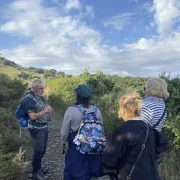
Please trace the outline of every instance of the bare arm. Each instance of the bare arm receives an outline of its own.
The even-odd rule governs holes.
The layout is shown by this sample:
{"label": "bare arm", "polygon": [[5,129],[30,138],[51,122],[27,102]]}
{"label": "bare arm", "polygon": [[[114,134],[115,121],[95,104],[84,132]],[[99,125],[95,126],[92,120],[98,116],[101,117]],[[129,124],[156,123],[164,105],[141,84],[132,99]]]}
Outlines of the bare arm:
{"label": "bare arm", "polygon": [[46,106],[43,110],[37,113],[33,112],[28,112],[28,117],[29,115],[30,120],[37,120],[44,116],[47,112],[48,113],[52,112],[52,108],[50,106]]}

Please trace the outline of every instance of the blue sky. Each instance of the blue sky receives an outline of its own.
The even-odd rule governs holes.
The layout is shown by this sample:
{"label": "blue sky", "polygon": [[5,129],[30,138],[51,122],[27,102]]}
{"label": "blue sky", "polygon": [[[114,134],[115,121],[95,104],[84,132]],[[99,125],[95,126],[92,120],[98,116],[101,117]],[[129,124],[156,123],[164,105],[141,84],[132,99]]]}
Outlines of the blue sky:
{"label": "blue sky", "polygon": [[53,68],[57,70],[72,74],[80,74],[85,68],[89,67],[89,72],[94,73],[100,70],[107,74],[117,74],[121,76],[131,75],[132,76],[157,76],[164,71],[169,72],[174,76],[179,75],[180,59],[180,0],[112,0],[36,0],[1,0],[0,5],[0,53],[5,57],[23,66],[30,66],[46,68]]}

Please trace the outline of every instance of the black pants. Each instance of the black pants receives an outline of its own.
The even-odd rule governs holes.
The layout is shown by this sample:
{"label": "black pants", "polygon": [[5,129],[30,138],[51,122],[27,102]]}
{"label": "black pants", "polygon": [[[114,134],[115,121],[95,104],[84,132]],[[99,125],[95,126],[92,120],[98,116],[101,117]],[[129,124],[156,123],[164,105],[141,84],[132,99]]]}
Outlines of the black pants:
{"label": "black pants", "polygon": [[46,151],[48,136],[48,128],[46,127],[47,128],[39,129],[29,129],[30,134],[33,139],[33,151],[32,168],[33,168],[32,173],[35,174],[40,168],[41,170],[41,162],[44,155]]}

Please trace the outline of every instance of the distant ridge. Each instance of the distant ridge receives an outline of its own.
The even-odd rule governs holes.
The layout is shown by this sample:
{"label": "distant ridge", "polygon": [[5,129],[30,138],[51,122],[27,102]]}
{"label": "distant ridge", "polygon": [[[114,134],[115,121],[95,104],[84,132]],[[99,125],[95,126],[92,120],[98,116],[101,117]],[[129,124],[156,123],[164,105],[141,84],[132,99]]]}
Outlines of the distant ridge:
{"label": "distant ridge", "polygon": [[0,65],[4,65],[14,67],[21,67],[21,66],[12,61],[5,59],[7,58],[1,57],[0,58]]}

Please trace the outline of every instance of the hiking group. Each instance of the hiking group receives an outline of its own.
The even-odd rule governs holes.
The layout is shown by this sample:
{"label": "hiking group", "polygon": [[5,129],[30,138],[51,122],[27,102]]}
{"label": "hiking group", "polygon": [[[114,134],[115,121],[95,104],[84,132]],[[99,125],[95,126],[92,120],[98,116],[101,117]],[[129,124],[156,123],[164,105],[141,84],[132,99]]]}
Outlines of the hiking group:
{"label": "hiking group", "polygon": [[[160,78],[148,78],[144,90],[145,99],[142,99],[138,93],[129,94],[121,96],[119,102],[119,117],[125,120],[113,132],[109,139],[106,138],[103,125],[103,118],[101,112],[97,106],[91,102],[93,91],[91,87],[86,84],[81,84],[77,86],[75,90],[76,98],[76,102],[66,110],[61,129],[61,138],[65,151],[65,144],[68,145],[65,155],[64,180],[84,180],[97,179],[102,176],[109,175],[110,179],[117,180],[161,180],[157,166],[161,163],[162,157],[162,153],[167,149],[167,141],[162,132],[161,132],[167,117],[165,101],[169,96],[166,82]],[[50,114],[53,110],[43,97],[45,85],[41,79],[36,79],[32,82],[31,91],[26,94],[16,111],[16,117],[19,121],[20,127],[24,127],[28,129],[33,140],[32,174],[34,180],[48,180],[47,169],[42,168],[41,163],[43,157],[46,151],[48,136],[48,123],[50,120]]]}

